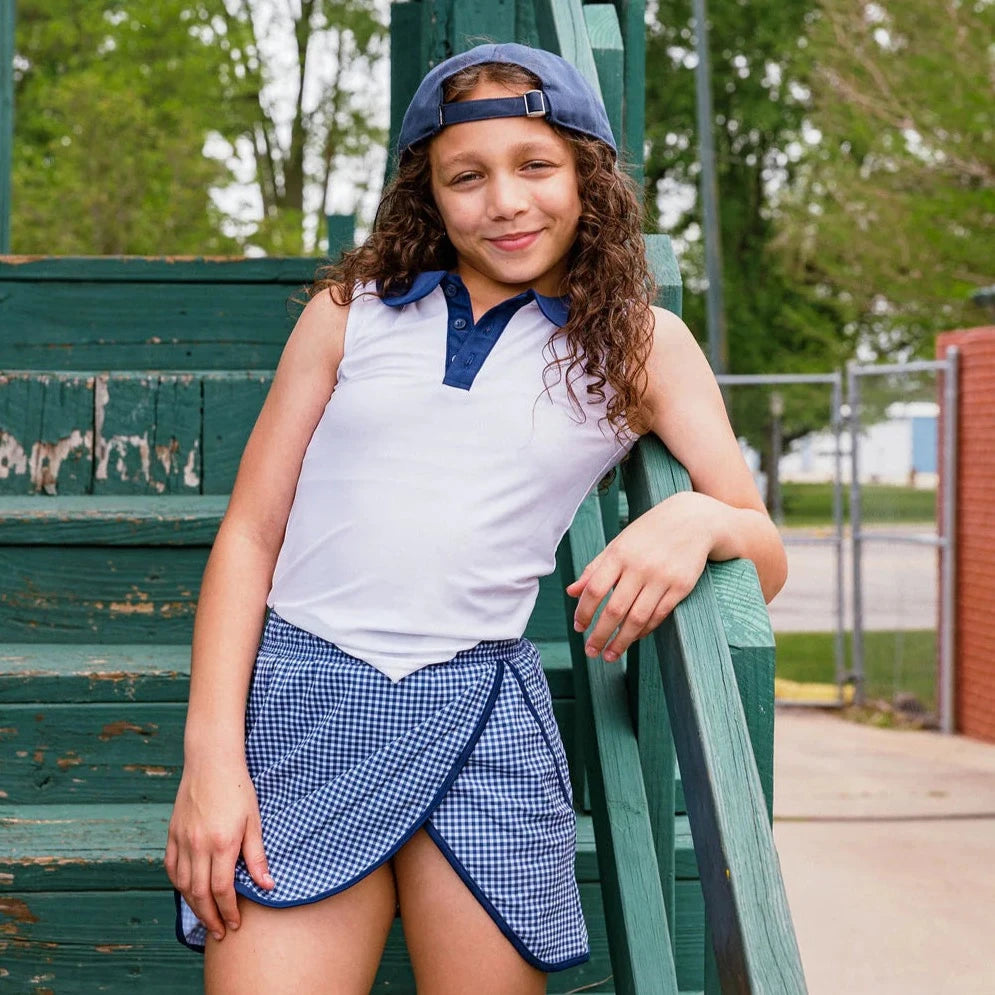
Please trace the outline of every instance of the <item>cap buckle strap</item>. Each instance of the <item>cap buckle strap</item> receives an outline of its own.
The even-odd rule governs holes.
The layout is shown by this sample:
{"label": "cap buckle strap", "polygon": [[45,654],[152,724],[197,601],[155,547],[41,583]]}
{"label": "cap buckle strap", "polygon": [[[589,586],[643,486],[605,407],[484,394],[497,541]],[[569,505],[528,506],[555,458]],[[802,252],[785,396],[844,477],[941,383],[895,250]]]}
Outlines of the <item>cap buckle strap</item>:
{"label": "cap buckle strap", "polygon": [[523,96],[525,107],[525,116],[530,117],[545,117],[548,113],[548,108],[543,91],[534,89],[526,92]]}

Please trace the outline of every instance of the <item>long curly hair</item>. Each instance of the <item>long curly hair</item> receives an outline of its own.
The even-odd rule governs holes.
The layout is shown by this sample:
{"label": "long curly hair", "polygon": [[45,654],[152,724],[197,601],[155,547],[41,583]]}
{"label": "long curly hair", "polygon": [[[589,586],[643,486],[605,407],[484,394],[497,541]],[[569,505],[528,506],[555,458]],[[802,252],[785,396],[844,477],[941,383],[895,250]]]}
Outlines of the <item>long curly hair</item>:
{"label": "long curly hair", "polygon": [[[647,264],[641,230],[642,212],[633,181],[620,169],[610,148],[600,140],[551,124],[573,150],[582,210],[561,293],[570,301],[567,325],[554,331],[543,352],[548,361],[542,377],[547,390],[565,377],[569,399],[582,419],[585,413],[572,385],[585,374],[589,378],[586,389],[588,404],[604,404],[607,420],[618,437],[628,429],[639,434],[646,430],[642,399],[646,384],[646,363],[652,340],[652,317],[650,306],[655,290]],[[428,140],[402,154],[394,178],[383,193],[371,232],[365,243],[344,253],[338,261],[318,269],[309,297],[328,289],[339,304],[351,303],[357,293],[357,285],[376,281],[381,295],[404,292],[423,270],[455,270],[458,259],[432,195]],[[445,83],[445,101],[460,100],[484,80],[511,87],[540,88],[540,79],[517,65],[487,62],[459,72]],[[566,349],[557,347],[561,337]]]}

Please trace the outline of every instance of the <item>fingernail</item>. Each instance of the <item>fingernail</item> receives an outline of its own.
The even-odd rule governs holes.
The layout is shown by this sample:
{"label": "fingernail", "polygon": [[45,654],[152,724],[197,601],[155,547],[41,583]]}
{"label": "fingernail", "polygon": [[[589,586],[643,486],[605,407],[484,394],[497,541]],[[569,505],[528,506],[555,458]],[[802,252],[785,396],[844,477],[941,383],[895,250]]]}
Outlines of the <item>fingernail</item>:
{"label": "fingernail", "polygon": [[597,655],[597,649],[591,644],[589,644],[585,647],[585,651],[588,657],[593,657]]}
{"label": "fingernail", "polygon": [[232,921],[227,921],[226,924],[229,929],[234,930],[238,930],[238,924]]}
{"label": "fingernail", "polygon": [[575,617],[574,624],[573,622],[575,631],[583,631],[584,627]]}
{"label": "fingernail", "polygon": [[269,875],[265,875],[263,879],[264,887],[271,888],[275,887],[275,882],[273,878]]}
{"label": "fingernail", "polygon": [[223,939],[223,934],[219,932],[216,931],[212,933],[212,934],[215,940],[220,941]]}

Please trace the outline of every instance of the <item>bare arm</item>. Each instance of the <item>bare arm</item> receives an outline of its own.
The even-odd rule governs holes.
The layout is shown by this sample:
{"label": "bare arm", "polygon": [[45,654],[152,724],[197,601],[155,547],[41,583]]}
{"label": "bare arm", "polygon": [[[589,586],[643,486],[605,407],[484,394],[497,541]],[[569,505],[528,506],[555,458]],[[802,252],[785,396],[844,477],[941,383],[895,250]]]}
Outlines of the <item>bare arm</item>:
{"label": "bare arm", "polygon": [[655,329],[653,346],[647,365],[650,426],[689,472],[694,491],[671,496],[633,522],[594,559],[566,591],[579,599],[576,615],[577,629],[587,629],[602,599],[612,594],[586,644],[590,655],[604,651],[606,660],[617,659],[634,640],[652,631],[693,588],[707,561],[746,557],[755,563],[765,599],[769,602],[784,584],[787,568],[783,544],[766,511],[731,428],[717,383],[702,353],[686,325],[674,314],[654,307]]}
{"label": "bare arm", "polygon": [[229,503],[205,569],[194,628],[190,693],[184,741],[184,769],[169,827],[165,863],[170,880],[217,939],[240,924],[233,885],[234,865],[241,851],[255,882],[266,889],[273,886],[263,849],[257,799],[248,774],[244,750],[244,708],[268,592],[307,445],[336,382],[337,369],[342,356],[347,308],[335,305],[326,292],[309,301],[285,347],[270,390],[245,449]]}

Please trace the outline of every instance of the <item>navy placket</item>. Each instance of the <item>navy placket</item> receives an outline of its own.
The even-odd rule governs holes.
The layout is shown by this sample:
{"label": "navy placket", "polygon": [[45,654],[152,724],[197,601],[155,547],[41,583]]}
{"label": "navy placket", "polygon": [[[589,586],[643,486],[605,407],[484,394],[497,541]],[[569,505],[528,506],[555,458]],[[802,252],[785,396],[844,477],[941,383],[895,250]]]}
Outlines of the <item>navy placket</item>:
{"label": "navy placket", "polygon": [[469,294],[461,279],[453,274],[447,274],[441,281],[448,308],[447,343],[445,374],[443,381],[445,385],[469,391],[478,372],[512,317],[524,305],[535,299],[535,294],[531,289],[496,305],[484,314],[477,323],[473,322],[472,306]]}
{"label": "navy placket", "polygon": [[381,298],[388,307],[400,307],[421,299],[441,286],[447,305],[447,329],[443,384],[468,391],[487,357],[515,313],[533,299],[548,320],[561,328],[568,321],[568,305],[565,298],[543,296],[530,289],[493,307],[475,325],[469,293],[458,275],[438,270],[424,272],[415,277],[409,290]]}

